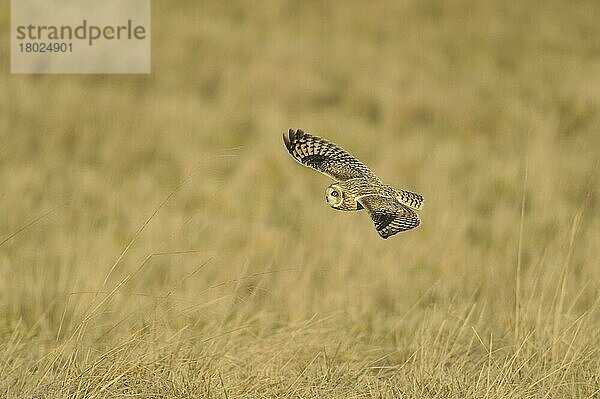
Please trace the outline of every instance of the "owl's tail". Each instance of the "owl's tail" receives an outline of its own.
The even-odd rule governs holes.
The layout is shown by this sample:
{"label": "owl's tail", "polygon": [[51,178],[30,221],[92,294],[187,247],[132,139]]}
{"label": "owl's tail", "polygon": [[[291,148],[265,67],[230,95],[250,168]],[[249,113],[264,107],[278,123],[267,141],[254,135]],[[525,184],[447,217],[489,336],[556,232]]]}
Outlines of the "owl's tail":
{"label": "owl's tail", "polygon": [[420,210],[424,204],[424,198],[422,195],[406,190],[397,190],[397,199],[403,204],[407,206],[416,210]]}

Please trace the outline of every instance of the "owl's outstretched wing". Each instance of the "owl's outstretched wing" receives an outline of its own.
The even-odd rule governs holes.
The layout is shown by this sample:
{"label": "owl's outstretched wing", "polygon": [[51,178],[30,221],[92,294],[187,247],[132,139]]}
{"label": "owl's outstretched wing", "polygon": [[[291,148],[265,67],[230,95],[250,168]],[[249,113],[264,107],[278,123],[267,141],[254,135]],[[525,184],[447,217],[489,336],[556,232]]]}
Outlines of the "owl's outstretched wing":
{"label": "owl's outstretched wing", "polygon": [[343,149],[328,141],[300,130],[290,130],[282,135],[287,149],[292,156],[297,161],[337,180],[343,181],[355,178],[366,178],[379,181],[376,175],[364,164]]}
{"label": "owl's outstretched wing", "polygon": [[395,198],[381,196],[376,194],[359,197],[358,200],[368,211],[375,225],[376,230],[382,238],[386,239],[391,236],[400,232],[412,229],[420,225],[420,220],[415,211],[401,203]]}

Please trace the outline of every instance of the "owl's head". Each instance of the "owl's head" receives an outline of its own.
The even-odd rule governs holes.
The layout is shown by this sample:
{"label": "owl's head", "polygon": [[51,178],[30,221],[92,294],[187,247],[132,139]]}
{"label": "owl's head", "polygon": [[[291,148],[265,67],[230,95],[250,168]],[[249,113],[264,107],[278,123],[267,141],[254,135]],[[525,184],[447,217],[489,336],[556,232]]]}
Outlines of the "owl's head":
{"label": "owl's head", "polygon": [[344,200],[344,196],[341,187],[337,184],[333,184],[327,188],[325,198],[327,202],[332,208],[339,209],[342,205]]}

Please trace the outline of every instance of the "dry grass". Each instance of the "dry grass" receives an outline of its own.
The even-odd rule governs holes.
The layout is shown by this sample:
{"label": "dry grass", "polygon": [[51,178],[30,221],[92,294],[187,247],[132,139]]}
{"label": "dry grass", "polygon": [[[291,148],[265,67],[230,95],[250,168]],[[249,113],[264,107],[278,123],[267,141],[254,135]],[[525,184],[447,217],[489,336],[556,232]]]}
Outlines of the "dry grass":
{"label": "dry grass", "polygon": [[[0,398],[212,397],[217,398],[299,397],[342,398],[599,398],[600,390],[600,235],[598,167],[600,142],[600,8],[595,1],[456,2],[382,2],[376,7],[355,0],[336,5],[320,2],[231,2],[228,8],[205,2],[153,3],[153,71],[151,76],[9,76],[7,28],[2,30],[2,52],[0,115]],[[427,200],[420,230],[381,241],[365,214],[338,214],[322,201],[327,179],[294,163],[282,147],[281,131],[299,126],[334,140],[362,157],[388,183],[422,192]],[[7,5],[1,5],[0,26],[9,26]]]}

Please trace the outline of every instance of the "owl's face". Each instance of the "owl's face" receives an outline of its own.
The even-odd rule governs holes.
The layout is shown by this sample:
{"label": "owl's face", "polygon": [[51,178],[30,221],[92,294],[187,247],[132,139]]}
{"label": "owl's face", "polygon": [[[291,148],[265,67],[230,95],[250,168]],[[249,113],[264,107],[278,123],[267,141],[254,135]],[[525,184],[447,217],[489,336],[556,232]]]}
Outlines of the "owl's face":
{"label": "owl's face", "polygon": [[344,200],[344,196],[343,192],[339,186],[335,184],[333,184],[326,189],[326,194],[325,198],[328,204],[332,207],[338,209],[340,208]]}

